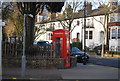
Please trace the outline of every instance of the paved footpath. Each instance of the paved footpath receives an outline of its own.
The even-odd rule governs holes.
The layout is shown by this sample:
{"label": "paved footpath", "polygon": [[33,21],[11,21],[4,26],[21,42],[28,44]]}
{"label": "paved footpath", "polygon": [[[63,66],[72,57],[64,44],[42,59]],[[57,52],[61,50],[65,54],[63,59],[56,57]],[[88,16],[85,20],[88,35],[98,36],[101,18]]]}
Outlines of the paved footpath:
{"label": "paved footpath", "polygon": [[5,79],[31,79],[29,80],[35,79],[37,80],[38,79],[42,80],[46,79],[44,80],[53,79],[62,79],[61,75],[57,69],[49,69],[51,70],[47,69],[27,69],[26,74],[26,76],[25,77],[21,77],[21,68],[3,68],[2,72],[3,72],[2,78]]}
{"label": "paved footpath", "polygon": [[23,79],[38,80],[54,80],[58,79],[56,80],[65,79],[118,79],[118,68],[103,66],[91,64],[90,63],[86,65],[84,65],[79,63],[78,62],[77,67],[66,69],[50,69],[52,70],[46,69],[48,70],[42,69],[27,69],[27,70],[26,74],[27,73],[25,77],[21,77],[21,68],[3,68],[3,79]]}
{"label": "paved footpath", "polygon": [[77,67],[66,69],[27,69],[26,71],[26,75],[25,77],[21,77],[21,68],[2,68],[2,74],[3,72],[2,78],[5,79],[21,79],[38,80],[54,80],[71,79],[118,79],[120,76],[118,73],[119,73],[119,69],[118,66],[119,68],[120,59],[111,57],[99,58],[99,56],[94,56],[96,55],[92,56],[91,55],[89,63],[86,65],[81,64],[83,63],[79,63],[78,62]]}
{"label": "paved footpath", "polygon": [[77,64],[77,67],[70,69],[65,69],[59,70],[61,74],[63,79],[118,79],[118,68],[104,66],[91,64],[84,65],[82,64]]}

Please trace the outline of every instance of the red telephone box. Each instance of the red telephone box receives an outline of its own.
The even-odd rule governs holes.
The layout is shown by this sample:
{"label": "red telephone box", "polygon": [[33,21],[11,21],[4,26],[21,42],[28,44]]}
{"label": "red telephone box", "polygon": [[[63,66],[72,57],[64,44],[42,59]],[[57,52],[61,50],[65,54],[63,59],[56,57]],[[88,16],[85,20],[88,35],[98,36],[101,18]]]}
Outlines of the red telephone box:
{"label": "red telephone box", "polygon": [[52,42],[53,56],[56,57],[64,58],[65,60],[65,67],[70,67],[70,35],[68,30],[62,29],[57,30],[53,31]]}

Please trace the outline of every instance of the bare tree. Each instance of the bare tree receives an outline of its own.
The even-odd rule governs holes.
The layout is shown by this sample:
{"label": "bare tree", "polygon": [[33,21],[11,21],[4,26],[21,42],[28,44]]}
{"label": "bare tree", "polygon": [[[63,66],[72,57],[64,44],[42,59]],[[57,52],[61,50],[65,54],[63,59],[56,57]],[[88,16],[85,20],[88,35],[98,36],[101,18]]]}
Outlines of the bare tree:
{"label": "bare tree", "polygon": [[64,2],[55,2],[57,3],[53,2],[17,2],[18,8],[20,12],[24,15],[25,14],[32,14],[33,16],[33,18],[27,17],[26,20],[26,40],[25,38],[26,44],[26,48],[24,48],[30,50],[31,46],[32,48],[34,37],[34,31],[35,21],[35,17],[38,13],[38,11],[40,15],[43,11],[45,5],[47,5],[47,9],[51,12],[56,12],[61,11],[61,9],[64,4]]}
{"label": "bare tree", "polygon": [[37,27],[35,27],[35,40],[36,40],[42,36],[42,35],[46,33],[46,29],[43,24],[41,24]]}
{"label": "bare tree", "polygon": [[13,6],[11,2],[3,2],[2,7],[2,20],[5,21],[9,19],[13,10]]}
{"label": "bare tree", "polygon": [[95,18],[94,19],[100,23],[101,23],[104,29],[104,35],[102,41],[102,46],[101,57],[105,56],[104,55],[104,54],[105,49],[104,51],[105,46],[104,48],[105,43],[105,39],[106,37],[107,45],[107,49],[109,46],[109,38],[108,40],[109,33],[108,35],[109,31],[108,24],[109,20],[109,16],[110,14],[115,12],[118,8],[118,5],[111,5],[111,3],[109,2],[104,2],[98,1],[100,6],[102,10],[101,9],[102,12],[100,13],[103,13],[104,17],[104,22],[100,22],[102,21],[98,20]]}
{"label": "bare tree", "polygon": [[[70,31],[70,35],[71,37],[71,33],[74,29],[79,23],[77,21],[77,24],[74,24],[73,22],[76,16],[78,16],[75,14],[79,12],[77,12],[78,9],[82,9],[83,5],[82,6],[82,2],[67,2],[66,5],[65,10],[63,12],[63,16],[59,18],[59,16],[57,20],[60,22],[63,28],[69,30]],[[72,27],[72,25],[73,25],[73,26]]]}
{"label": "bare tree", "polygon": [[18,41],[21,42],[22,40],[21,39],[23,36],[23,16],[19,11],[16,4],[14,4],[13,7],[14,11],[12,13],[10,17],[10,21],[14,24],[15,28],[15,31],[17,35]]}

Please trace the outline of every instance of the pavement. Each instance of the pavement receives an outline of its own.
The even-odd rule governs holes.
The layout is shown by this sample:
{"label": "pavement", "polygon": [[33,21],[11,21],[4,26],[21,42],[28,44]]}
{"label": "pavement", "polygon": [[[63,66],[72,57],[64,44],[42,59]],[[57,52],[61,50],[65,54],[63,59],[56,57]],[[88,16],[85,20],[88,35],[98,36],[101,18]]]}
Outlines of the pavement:
{"label": "pavement", "polygon": [[37,80],[35,81],[42,80],[44,81],[49,80],[47,81],[52,80],[52,81],[54,80],[56,81],[59,80],[57,81],[61,80],[59,81],[64,80],[76,80],[83,79],[83,81],[85,81],[85,79],[103,79],[101,80],[106,79],[115,79],[111,81],[113,81],[118,79],[118,68],[110,67],[109,67],[104,66],[96,65],[89,63],[86,65],[81,64],[83,63],[79,63],[78,62],[77,67],[65,69],[27,69],[26,74],[26,76],[25,77],[21,77],[21,68],[3,68],[3,77],[2,75],[3,80],[8,79],[17,79],[32,80]]}
{"label": "pavement", "polygon": [[21,74],[21,68],[3,68],[2,71],[3,73],[2,78],[5,79],[30,79],[30,80],[34,79],[38,80],[37,79],[45,80],[49,80],[50,78],[50,80],[57,79],[62,79],[61,75],[57,69],[26,69],[26,73],[25,77],[22,77]]}
{"label": "pavement", "polygon": [[63,69],[59,70],[61,74],[63,79],[90,79],[88,80],[93,79],[118,79],[118,68],[110,67],[103,66],[99,65],[90,64],[90,63],[86,65],[84,65],[80,63],[79,64],[78,62],[77,67],[70,69]]}
{"label": "pavement", "polygon": [[31,68],[26,69],[26,76],[24,77],[21,76],[21,68],[13,68],[5,67],[7,68],[2,68],[3,75],[2,76],[3,80],[8,79],[18,79],[22,80],[20,79],[29,80],[37,80],[35,81],[42,80],[47,81],[51,80],[54,81],[52,80],[58,81],[65,80],[69,79],[74,81],[74,79],[82,79],[84,80],[82,81],[86,81],[83,79],[107,79],[111,79],[111,81],[118,81],[116,80],[120,77],[118,70],[119,72],[119,66],[120,60],[118,58],[112,57],[113,58],[107,57],[102,58],[99,56],[95,55],[91,55],[90,58],[90,60],[88,64],[86,65],[81,64],[83,63],[78,63],[76,67],[67,69],[54,69],[56,68],[52,69],[29,69]]}

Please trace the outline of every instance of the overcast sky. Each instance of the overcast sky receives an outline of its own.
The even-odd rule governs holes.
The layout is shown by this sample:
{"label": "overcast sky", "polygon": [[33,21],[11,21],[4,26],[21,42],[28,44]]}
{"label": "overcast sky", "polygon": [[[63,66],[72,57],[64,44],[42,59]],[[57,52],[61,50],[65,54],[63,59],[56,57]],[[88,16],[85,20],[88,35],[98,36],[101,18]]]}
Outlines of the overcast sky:
{"label": "overcast sky", "polygon": [[[85,0],[91,2],[92,2],[93,8],[93,9],[98,8],[99,4],[99,2],[104,3],[108,3],[110,1],[108,0]],[[66,2],[75,2],[80,2],[84,3],[84,0],[66,0]],[[62,10],[63,11],[64,11],[66,4],[65,2],[65,4]],[[119,2],[120,5],[120,0],[118,0]],[[80,10],[79,7],[78,10]],[[114,1],[116,0],[112,0]],[[83,5],[83,4],[82,3],[82,5]]]}

